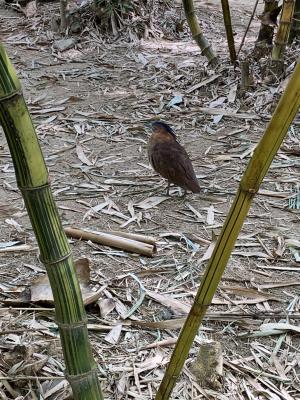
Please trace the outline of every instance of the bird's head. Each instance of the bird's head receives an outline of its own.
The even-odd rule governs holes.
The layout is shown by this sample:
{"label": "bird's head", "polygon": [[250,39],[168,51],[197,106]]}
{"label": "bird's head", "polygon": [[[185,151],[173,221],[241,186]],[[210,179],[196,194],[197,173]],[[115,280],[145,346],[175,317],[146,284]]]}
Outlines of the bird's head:
{"label": "bird's head", "polygon": [[176,136],[173,130],[167,123],[159,121],[156,121],[152,123],[152,132],[157,134],[170,136],[174,139],[176,140]]}

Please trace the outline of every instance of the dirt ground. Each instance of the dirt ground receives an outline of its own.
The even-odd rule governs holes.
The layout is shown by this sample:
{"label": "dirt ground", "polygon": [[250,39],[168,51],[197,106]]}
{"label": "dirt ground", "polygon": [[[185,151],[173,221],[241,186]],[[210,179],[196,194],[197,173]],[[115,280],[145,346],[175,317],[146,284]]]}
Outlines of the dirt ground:
{"label": "dirt ground", "polygon": [[[1,38],[22,82],[25,98],[32,116],[49,171],[54,195],[64,225],[97,231],[116,230],[154,236],[157,241],[157,254],[150,258],[87,242],[72,240],[71,247],[75,258],[85,257],[90,260],[91,271],[90,286],[101,294],[97,302],[87,307],[90,336],[105,399],[153,399],[165,369],[185,314],[182,309],[191,305],[206,266],[212,244],[219,233],[252,152],[262,135],[286,83],[286,78],[267,86],[264,81],[263,62],[253,64],[254,87],[242,98],[237,90],[241,74],[229,64],[222,17],[219,1],[200,2],[195,4],[206,36],[220,57],[221,65],[214,71],[191,40],[187,27],[178,35],[159,37],[160,22],[172,25],[171,18],[156,22],[157,36],[129,43],[123,36],[109,43],[86,15],[84,30],[78,35],[76,47],[60,53],[53,44],[61,37],[51,31],[51,17],[59,12],[59,3],[40,3],[36,16],[28,17],[0,3]],[[297,117],[272,165],[251,208],[221,283],[171,398],[176,399],[300,399],[299,306],[299,248],[300,242],[299,209],[291,209],[289,200],[299,189],[300,121]],[[0,140],[0,204],[1,208],[0,257],[0,399],[61,399],[69,397],[69,389],[63,374],[63,359],[52,307],[39,303],[16,301],[24,291],[29,294],[33,279],[43,273],[36,242],[15,178],[12,161],[2,130]],[[201,193],[180,197],[180,189],[173,187],[169,198],[165,196],[166,182],[152,170],[148,163],[146,146],[149,135],[147,122],[158,118],[170,124],[189,153],[201,187]],[[219,386],[201,386],[190,368],[204,339],[221,341],[224,360],[223,375]],[[251,15],[254,2],[232,1],[232,15],[237,47]],[[243,58],[253,49],[260,21],[255,16],[241,53]],[[293,45],[286,58],[287,80],[300,53],[297,46]],[[125,322],[124,317],[141,296],[141,286],[146,293],[142,303]],[[178,3],[171,11],[176,16],[183,12]],[[145,329],[127,322],[143,321]],[[24,247],[8,246],[11,240]],[[152,322],[159,323],[153,330]]]}

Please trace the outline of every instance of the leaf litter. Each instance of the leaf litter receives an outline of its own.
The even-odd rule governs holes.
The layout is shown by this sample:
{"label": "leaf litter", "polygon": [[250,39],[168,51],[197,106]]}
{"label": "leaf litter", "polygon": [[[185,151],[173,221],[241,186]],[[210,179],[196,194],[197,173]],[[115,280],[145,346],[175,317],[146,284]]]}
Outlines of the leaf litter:
{"label": "leaf litter", "polygon": [[[123,25],[122,35],[136,42],[107,41],[93,25],[76,37],[77,48],[61,51],[50,47],[62,37],[49,30],[51,14],[58,13],[59,3],[36,4],[31,2],[22,11],[27,17],[1,5],[3,17],[3,40],[22,81],[48,167],[52,186],[64,227],[73,226],[87,231],[137,235],[156,240],[157,252],[152,258],[88,241],[69,239],[75,258],[88,259],[84,284],[90,299],[87,309],[91,342],[97,359],[104,393],[111,399],[133,398],[150,399],[154,397],[175,342],[192,302],[242,174],[272,112],[273,107],[284,87],[283,82],[265,86],[255,70],[255,87],[243,98],[239,97],[237,76],[229,64],[219,3],[211,2],[204,7],[196,5],[205,32],[224,62],[218,71],[211,70],[190,37],[185,23],[182,33],[174,29],[181,8],[153,10],[159,17],[148,31],[148,36],[137,42],[137,25]],[[212,305],[209,309],[171,399],[222,399],[259,398],[296,400],[299,396],[299,271],[299,119],[296,118],[253,204]],[[2,134],[0,141],[0,216],[1,220],[0,257],[0,327],[0,397],[17,398],[32,393],[50,399],[62,399],[68,397],[69,389],[63,374],[63,358],[52,304],[37,303],[33,308],[30,296],[22,305],[17,300],[21,293],[42,282],[35,293],[42,295],[45,287],[48,303],[51,293],[38,257],[37,245],[16,184],[11,158]],[[191,156],[201,187],[201,194],[181,199],[177,188],[172,188],[170,197],[165,196],[165,181],[154,173],[147,163],[146,146],[149,135],[146,124],[156,116],[170,123]],[[212,338],[221,342],[224,360],[224,375],[221,389],[201,388],[190,368],[202,341]],[[232,6],[237,43],[242,36],[252,7],[246,2],[234,2]],[[245,45],[250,51],[256,36],[259,21],[255,19]],[[288,72],[298,56],[288,49]],[[88,11],[84,11],[83,17],[90,24]]]}

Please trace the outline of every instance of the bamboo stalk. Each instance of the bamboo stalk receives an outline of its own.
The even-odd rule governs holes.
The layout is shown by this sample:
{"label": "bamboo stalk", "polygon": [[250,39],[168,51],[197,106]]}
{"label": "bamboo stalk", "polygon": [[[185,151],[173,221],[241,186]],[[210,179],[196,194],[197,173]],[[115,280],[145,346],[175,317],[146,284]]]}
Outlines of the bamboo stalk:
{"label": "bamboo stalk", "polygon": [[286,46],[288,42],[289,35],[292,23],[293,13],[294,15],[295,0],[284,0],[283,5],[281,17],[279,26],[275,40],[272,52],[272,60],[276,61],[281,60]]}
{"label": "bamboo stalk", "polygon": [[193,38],[201,49],[203,55],[207,57],[209,63],[214,64],[217,62],[217,57],[212,48],[203,34],[198,20],[196,14],[194,7],[193,0],[183,0],[183,4],[186,17],[188,23],[192,34]]}
{"label": "bamboo stalk", "polygon": [[103,400],[97,373],[97,367],[92,355],[91,347],[88,338],[88,332],[86,324],[87,319],[77,278],[67,239],[64,233],[50,187],[47,170],[35,131],[21,90],[21,86],[14,69],[1,43],[0,44],[0,121],[3,127],[14,164],[18,187],[20,188],[36,237],[40,251],[40,258],[46,268],[51,286],[55,303],[56,320],[59,329],[66,369],[65,375],[69,382],[73,391],[73,398],[77,400]]}
{"label": "bamboo stalk", "polygon": [[299,61],[269,123],[263,136],[255,150],[240,183],[239,188],[224,224],[216,245],[207,267],[194,301],[178,340],[170,361],[156,396],[155,400],[164,400],[168,399],[188,355],[191,345],[214,295],[226,266],[253,199],[258,190],[260,185],[294,118],[300,106],[300,63]]}
{"label": "bamboo stalk", "polygon": [[299,38],[300,36],[300,0],[296,0],[294,12],[292,25],[289,37],[289,43],[291,43],[295,38]]}
{"label": "bamboo stalk", "polygon": [[234,39],[231,20],[230,9],[229,5],[228,0],[221,0],[222,7],[223,13],[224,23],[226,31],[227,40],[230,56],[231,63],[233,64],[235,63],[237,58],[236,53]]}
{"label": "bamboo stalk", "polygon": [[80,229],[72,228],[65,228],[65,232],[67,236],[78,239],[89,240],[96,243],[117,248],[131,252],[141,254],[149,257],[153,257],[156,251],[155,245],[150,244],[142,242],[135,240],[129,239],[125,237],[116,236],[115,234],[111,234],[102,232],[92,232]]}

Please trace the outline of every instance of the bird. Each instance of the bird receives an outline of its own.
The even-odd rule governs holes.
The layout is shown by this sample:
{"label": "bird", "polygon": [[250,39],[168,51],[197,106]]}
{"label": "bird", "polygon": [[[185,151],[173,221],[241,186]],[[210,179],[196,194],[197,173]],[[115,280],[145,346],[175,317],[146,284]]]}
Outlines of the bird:
{"label": "bird", "polygon": [[155,171],[168,181],[167,192],[167,196],[169,195],[170,183],[172,183],[184,189],[184,194],[185,196],[187,189],[194,193],[200,193],[200,187],[195,174],[192,163],[185,149],[178,141],[173,129],[166,122],[156,121],[152,123],[152,134],[148,143],[148,156],[150,163]]}

